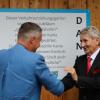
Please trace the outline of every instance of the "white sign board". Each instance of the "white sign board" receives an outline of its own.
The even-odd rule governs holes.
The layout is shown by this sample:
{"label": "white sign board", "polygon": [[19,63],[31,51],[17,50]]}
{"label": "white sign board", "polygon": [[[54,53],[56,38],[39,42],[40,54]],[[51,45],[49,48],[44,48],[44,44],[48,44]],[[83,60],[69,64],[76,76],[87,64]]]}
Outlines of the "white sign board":
{"label": "white sign board", "polygon": [[80,47],[79,38],[79,30],[89,25],[90,23],[90,18],[89,11],[87,10],[74,10],[56,9],[0,9],[0,49],[4,49],[9,48],[16,44],[17,39],[17,35],[18,29],[23,22],[32,22],[36,23],[42,27],[43,31],[43,39],[41,43],[41,47],[36,51],[38,52],[44,56],[47,64],[52,72],[56,74],[59,77],[57,78],[61,78],[65,75],[64,68],[66,66],[73,66],[77,55],[81,55],[83,52]]}

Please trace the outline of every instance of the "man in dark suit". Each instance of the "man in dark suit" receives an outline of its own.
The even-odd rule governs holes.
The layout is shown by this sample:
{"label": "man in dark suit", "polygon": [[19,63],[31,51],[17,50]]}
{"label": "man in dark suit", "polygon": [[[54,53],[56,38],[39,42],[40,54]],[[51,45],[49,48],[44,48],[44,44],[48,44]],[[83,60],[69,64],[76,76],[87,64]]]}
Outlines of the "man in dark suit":
{"label": "man in dark suit", "polygon": [[[65,70],[70,73],[72,77],[76,82],[75,86],[79,88],[79,100],[100,100],[100,45],[99,47],[100,41],[100,34],[99,30],[95,27],[93,26],[89,26],[91,27],[88,27],[84,29],[80,32],[80,39],[81,45],[83,49],[86,54],[81,56],[77,58],[75,63],[74,68],[70,67],[66,67]],[[90,62],[88,58],[88,57],[90,57]],[[89,67],[91,68],[88,68]]]}

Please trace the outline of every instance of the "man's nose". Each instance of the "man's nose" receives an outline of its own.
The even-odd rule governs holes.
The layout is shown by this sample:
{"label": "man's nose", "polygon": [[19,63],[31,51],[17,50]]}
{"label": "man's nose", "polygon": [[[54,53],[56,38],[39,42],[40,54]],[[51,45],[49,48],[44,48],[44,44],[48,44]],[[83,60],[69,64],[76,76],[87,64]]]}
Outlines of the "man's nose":
{"label": "man's nose", "polygon": [[81,42],[81,47],[84,47],[85,45],[85,43],[83,42]]}

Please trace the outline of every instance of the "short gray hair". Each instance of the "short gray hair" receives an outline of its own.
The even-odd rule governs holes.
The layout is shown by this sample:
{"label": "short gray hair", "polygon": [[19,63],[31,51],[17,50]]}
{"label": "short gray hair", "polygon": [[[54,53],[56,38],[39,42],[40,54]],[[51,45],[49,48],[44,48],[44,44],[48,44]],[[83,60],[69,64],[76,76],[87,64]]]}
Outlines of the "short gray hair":
{"label": "short gray hair", "polygon": [[98,28],[94,26],[90,26],[88,27],[87,27],[83,29],[80,31],[80,35],[83,34],[87,34],[91,37],[94,38],[100,38],[100,32]]}
{"label": "short gray hair", "polygon": [[31,33],[34,35],[37,35],[37,32],[41,33],[42,31],[42,29],[38,24],[30,22],[26,22],[22,24],[19,29],[18,34],[18,39],[22,37],[24,37],[24,38]]}

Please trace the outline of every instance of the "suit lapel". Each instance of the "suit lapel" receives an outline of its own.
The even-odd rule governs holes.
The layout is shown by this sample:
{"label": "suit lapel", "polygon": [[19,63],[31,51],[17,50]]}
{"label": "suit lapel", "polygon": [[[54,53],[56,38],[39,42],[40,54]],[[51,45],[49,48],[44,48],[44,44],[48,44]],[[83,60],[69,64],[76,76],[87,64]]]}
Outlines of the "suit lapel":
{"label": "suit lapel", "polygon": [[85,56],[84,63],[84,67],[83,72],[84,70],[84,76],[87,76],[87,56]]}
{"label": "suit lapel", "polygon": [[86,76],[87,65],[87,61],[86,57],[87,57],[85,54],[82,60],[83,61],[79,63],[81,63],[80,71],[80,75],[85,76]]}

